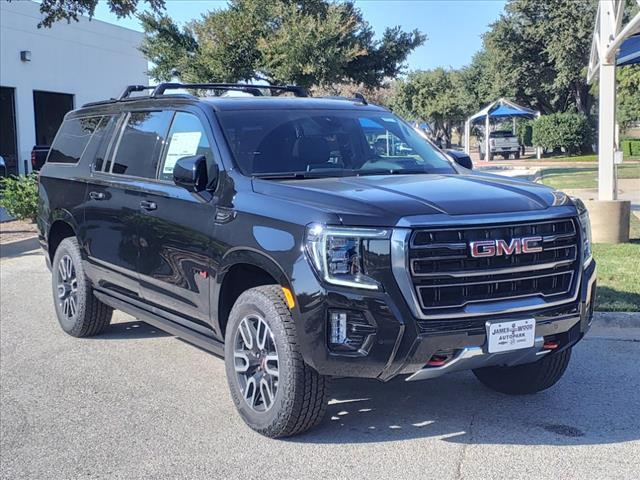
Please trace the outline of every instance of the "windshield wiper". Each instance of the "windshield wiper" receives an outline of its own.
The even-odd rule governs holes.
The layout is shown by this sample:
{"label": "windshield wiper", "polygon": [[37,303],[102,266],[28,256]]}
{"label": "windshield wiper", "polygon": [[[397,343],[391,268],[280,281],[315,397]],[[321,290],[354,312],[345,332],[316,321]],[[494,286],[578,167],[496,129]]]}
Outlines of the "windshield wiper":
{"label": "windshield wiper", "polygon": [[371,169],[361,170],[357,172],[357,176],[378,175],[392,175],[415,174],[426,174],[431,173],[424,169],[391,169],[382,168],[378,169]]}
{"label": "windshield wiper", "polygon": [[274,179],[300,179],[319,178],[342,177],[350,171],[342,170],[336,170],[330,169],[319,172],[321,171],[297,172],[282,172],[258,174],[252,175],[257,178],[269,180]]}

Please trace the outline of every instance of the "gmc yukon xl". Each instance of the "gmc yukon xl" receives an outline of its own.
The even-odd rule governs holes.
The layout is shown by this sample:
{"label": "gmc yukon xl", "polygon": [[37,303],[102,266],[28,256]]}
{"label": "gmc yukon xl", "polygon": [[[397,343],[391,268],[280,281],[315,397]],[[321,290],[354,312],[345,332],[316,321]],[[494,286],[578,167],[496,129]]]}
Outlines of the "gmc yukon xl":
{"label": "gmc yukon xl", "polygon": [[[545,186],[472,171],[456,163],[389,110],[369,104],[360,95],[355,98],[309,98],[303,88],[222,84],[160,84],[147,94],[149,87],[129,86],[119,99],[90,104],[67,114],[39,176],[39,237],[51,271],[55,310],[62,330],[75,337],[97,335],[109,327],[113,309],[119,309],[223,357],[232,399],[245,423],[265,436],[278,437],[302,433],[322,420],[331,377],[363,377],[385,381],[401,375],[408,381],[430,379],[456,370],[471,370],[485,386],[506,394],[530,394],[553,386],[566,371],[572,348],[591,326],[596,267],[591,255],[589,218],[581,202]],[[177,88],[216,94],[201,96],[174,92]]]}

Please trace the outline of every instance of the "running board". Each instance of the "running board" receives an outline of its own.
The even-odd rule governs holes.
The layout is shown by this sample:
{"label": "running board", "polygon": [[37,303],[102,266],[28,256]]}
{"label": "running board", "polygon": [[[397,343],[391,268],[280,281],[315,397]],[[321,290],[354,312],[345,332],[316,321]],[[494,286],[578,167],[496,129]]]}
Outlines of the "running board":
{"label": "running board", "polygon": [[115,309],[123,311],[161,330],[178,337],[203,349],[220,356],[224,356],[224,343],[171,321],[158,316],[141,308],[135,306],[127,302],[120,300],[102,292],[94,290],[93,294],[95,295],[97,299]]}

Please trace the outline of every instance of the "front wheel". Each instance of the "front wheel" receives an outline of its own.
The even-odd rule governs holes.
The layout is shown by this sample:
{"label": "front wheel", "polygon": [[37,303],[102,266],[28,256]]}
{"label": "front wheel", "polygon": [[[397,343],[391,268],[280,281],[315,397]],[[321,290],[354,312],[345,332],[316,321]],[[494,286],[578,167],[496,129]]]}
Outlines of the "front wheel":
{"label": "front wheel", "polygon": [[473,370],[474,375],[486,386],[501,393],[516,395],[536,393],[549,388],[559,381],[565,372],[571,358],[571,347],[563,351],[555,353],[549,353],[536,362],[508,367],[500,366],[482,368]]}
{"label": "front wheel", "polygon": [[295,323],[287,306],[281,287],[276,284],[249,289],[239,296],[231,311],[225,337],[225,362],[227,378],[233,402],[247,425],[259,433],[272,438],[289,436],[301,433],[317,425],[325,415],[328,380],[304,363],[296,340]]}

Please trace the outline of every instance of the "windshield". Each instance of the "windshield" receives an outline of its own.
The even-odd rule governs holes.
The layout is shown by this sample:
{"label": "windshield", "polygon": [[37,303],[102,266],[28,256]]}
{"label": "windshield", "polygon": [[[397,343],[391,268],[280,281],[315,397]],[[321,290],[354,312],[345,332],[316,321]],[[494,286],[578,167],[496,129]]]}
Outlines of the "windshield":
{"label": "windshield", "polygon": [[456,173],[449,161],[406,123],[390,112],[361,112],[349,110],[244,110],[219,112],[218,116],[238,166],[245,175],[253,175],[267,178],[288,177],[301,177],[427,173]]}

